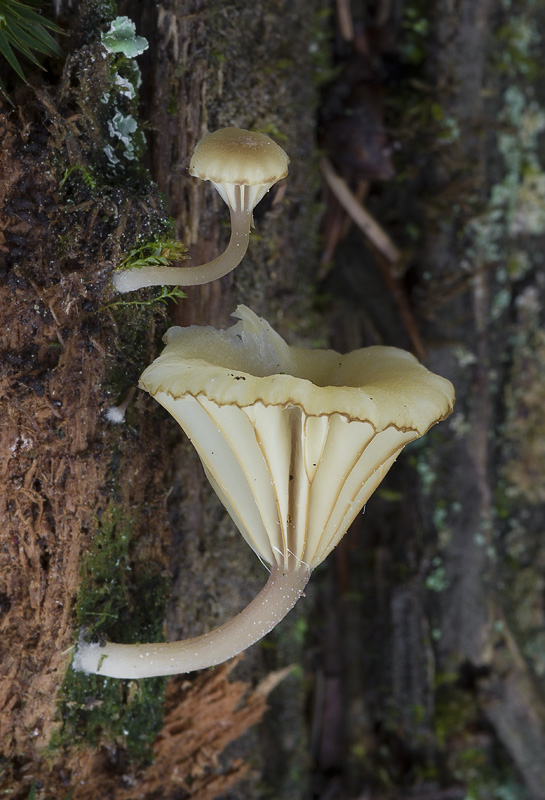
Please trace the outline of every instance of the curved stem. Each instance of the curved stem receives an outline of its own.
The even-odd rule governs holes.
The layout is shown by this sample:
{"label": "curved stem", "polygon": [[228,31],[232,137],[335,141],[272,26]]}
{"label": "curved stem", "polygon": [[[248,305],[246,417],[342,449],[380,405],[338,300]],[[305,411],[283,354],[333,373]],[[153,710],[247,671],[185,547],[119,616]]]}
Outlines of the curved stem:
{"label": "curved stem", "polygon": [[230,208],[231,222],[231,235],[229,243],[225,251],[218,257],[211,261],[201,265],[189,267],[169,267],[160,266],[140,267],[118,271],[113,274],[113,283],[116,290],[123,293],[146,287],[160,285],[177,286],[185,286],[205,284],[222,277],[234,269],[241,261],[247,251],[252,217],[252,210],[238,210]]}
{"label": "curved stem", "polygon": [[304,565],[288,570],[281,566],[274,565],[265,586],[243,611],[226,623],[206,634],[194,638],[176,642],[132,645],[109,643],[104,646],[84,642],[79,644],[73,662],[74,669],[116,678],[132,679],[190,672],[221,663],[241,652],[271,631],[288,613],[302,594],[308,582],[311,570]]}

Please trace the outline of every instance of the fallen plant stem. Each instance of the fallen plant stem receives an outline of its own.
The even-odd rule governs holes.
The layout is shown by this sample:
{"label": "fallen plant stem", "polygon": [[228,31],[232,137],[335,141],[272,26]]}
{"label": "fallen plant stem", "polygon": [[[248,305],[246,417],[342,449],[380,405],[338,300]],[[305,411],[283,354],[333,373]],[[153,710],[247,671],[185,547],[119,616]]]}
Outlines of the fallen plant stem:
{"label": "fallen plant stem", "polygon": [[351,218],[377,250],[377,262],[386,284],[394,299],[416,355],[422,361],[426,360],[427,352],[402,285],[392,273],[391,266],[400,260],[400,252],[390,238],[374,218],[361,204],[344,179],[336,172],[331,164],[327,159],[323,158],[320,163],[321,171],[329,187]]}
{"label": "fallen plant stem", "polygon": [[350,0],[337,0],[336,4],[337,8],[337,15],[339,27],[342,36],[345,41],[354,41],[354,27],[352,14],[350,6]]}
{"label": "fallen plant stem", "polygon": [[411,341],[414,351],[420,361],[425,362],[427,359],[427,350],[420,335],[416,321],[411,309],[404,289],[402,285],[392,273],[389,265],[381,255],[377,254],[376,260],[385,282],[397,306],[402,321]]}
{"label": "fallen plant stem", "polygon": [[367,210],[363,207],[349,187],[345,180],[339,176],[328,159],[324,158],[320,162],[320,168],[328,186],[356,224],[375,247],[392,265],[400,260],[400,252],[385,231]]}
{"label": "fallen plant stem", "polygon": [[[321,281],[329,271],[337,247],[346,237],[353,223],[352,217],[346,213],[345,209],[337,202],[330,213],[332,219],[327,226],[327,230],[325,234],[325,244],[321,259],[321,264],[320,269],[317,275],[317,280]],[[355,195],[360,205],[367,194],[370,185],[369,181],[359,181],[355,191]],[[329,221],[329,216],[326,221]]]}

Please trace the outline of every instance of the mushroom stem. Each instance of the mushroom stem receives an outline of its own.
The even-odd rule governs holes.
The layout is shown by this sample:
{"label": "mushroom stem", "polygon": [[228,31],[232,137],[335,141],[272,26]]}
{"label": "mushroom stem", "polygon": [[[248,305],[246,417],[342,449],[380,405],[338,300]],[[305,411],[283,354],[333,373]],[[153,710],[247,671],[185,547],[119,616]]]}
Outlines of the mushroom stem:
{"label": "mushroom stem", "polygon": [[250,187],[236,185],[235,190],[236,206],[230,207],[231,235],[229,243],[225,251],[215,259],[201,265],[189,267],[168,267],[163,266],[147,267],[138,267],[114,272],[113,283],[116,290],[121,293],[125,293],[142,288],[159,285],[180,286],[201,285],[223,277],[238,266],[247,251],[252,220],[252,207],[248,201]]}
{"label": "mushroom stem", "polygon": [[283,566],[273,565],[266,585],[243,611],[226,623],[206,634],[193,638],[176,642],[129,645],[109,643],[102,647],[99,643],[79,643],[72,666],[77,670],[115,678],[130,679],[170,675],[189,672],[219,664],[236,655],[258,641],[273,629],[287,614],[302,595],[310,577],[311,569],[301,563],[297,568],[287,569]]}

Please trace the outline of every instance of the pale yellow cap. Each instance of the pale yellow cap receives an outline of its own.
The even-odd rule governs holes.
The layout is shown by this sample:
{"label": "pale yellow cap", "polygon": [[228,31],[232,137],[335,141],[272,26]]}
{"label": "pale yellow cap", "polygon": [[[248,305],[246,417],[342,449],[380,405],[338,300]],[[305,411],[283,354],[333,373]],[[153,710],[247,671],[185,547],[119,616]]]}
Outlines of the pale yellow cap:
{"label": "pale yellow cap", "polygon": [[267,135],[237,128],[224,128],[211,133],[198,142],[190,160],[189,171],[192,176],[218,184],[259,185],[272,185],[288,175],[289,158],[284,150]]}
{"label": "pale yellow cap", "polygon": [[299,406],[308,415],[317,416],[338,413],[349,419],[366,420],[378,431],[393,426],[400,430],[412,430],[422,435],[434,424],[450,414],[454,404],[454,390],[450,381],[430,372],[408,352],[392,347],[374,346],[343,355],[331,350],[311,350],[288,346],[269,324],[242,304],[234,314],[240,321],[228,330],[194,326],[187,328],[172,327],[165,336],[166,346],[162,354],[142,375],[139,385],[152,394],[163,391],[175,398],[187,394],[195,396],[203,395],[216,403],[248,406],[258,401],[266,405]]}

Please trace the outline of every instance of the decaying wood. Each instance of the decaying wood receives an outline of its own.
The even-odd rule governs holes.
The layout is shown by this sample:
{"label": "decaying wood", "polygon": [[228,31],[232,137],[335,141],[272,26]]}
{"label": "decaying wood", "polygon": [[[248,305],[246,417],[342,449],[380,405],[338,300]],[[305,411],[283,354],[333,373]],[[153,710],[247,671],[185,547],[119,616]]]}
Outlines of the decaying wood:
{"label": "decaying wood", "polygon": [[[110,186],[99,200],[80,191],[72,204],[60,188],[65,168],[86,166],[103,143],[92,121],[108,70],[66,6],[62,12],[73,29],[73,48],[57,86],[20,89],[13,108],[4,107],[0,116],[0,306],[2,313],[0,396],[0,743],[0,789],[15,800],[58,800],[72,792],[73,800],[165,800],[257,797],[271,791],[284,800],[300,800],[311,776],[314,795],[322,799],[464,798],[469,781],[492,775],[489,791],[512,786],[542,800],[545,743],[543,574],[545,346],[543,336],[544,289],[538,258],[545,234],[520,229],[489,253],[481,236],[494,180],[500,180],[503,165],[497,157],[498,131],[509,133],[514,123],[493,124],[506,89],[504,74],[491,74],[491,54],[504,46],[490,37],[522,18],[525,3],[487,0],[440,3],[424,20],[400,16],[400,4],[374,3],[378,57],[391,57],[402,36],[426,29],[427,64],[410,84],[423,108],[407,109],[406,124],[418,127],[414,143],[394,129],[411,178],[377,190],[371,178],[365,207],[388,208],[396,245],[375,226],[388,271],[402,248],[409,270],[398,279],[415,329],[402,324],[393,289],[382,281],[350,260],[350,243],[317,291],[315,240],[318,220],[315,133],[316,80],[328,55],[314,61],[325,15],[312,3],[217,4],[168,0],[159,4],[120,4],[151,43],[142,59],[142,99],[149,142],[147,161],[180,237],[198,262],[216,256],[225,240],[226,211],[208,185],[190,180],[185,168],[193,145],[208,129],[234,124],[279,133],[292,161],[284,195],[263,202],[248,255],[234,274],[212,285],[192,290],[174,312],[179,323],[226,325],[237,302],[245,302],[294,340],[349,349],[377,341],[417,348],[430,367],[454,380],[459,397],[454,416],[399,462],[342,545],[309,587],[308,605],[321,612],[305,623],[306,599],[264,648],[253,648],[230,675],[228,667],[168,684],[163,728],[152,745],[156,761],[148,768],[127,762],[124,741],[103,738],[96,747],[43,749],[63,724],[57,697],[77,631],[74,601],[100,519],[113,510],[130,519],[134,573],[150,564],[173,581],[166,628],[170,638],[197,634],[234,614],[262,584],[264,573],[209,490],[195,456],[167,418],[137,391],[120,426],[109,423],[104,411],[125,401],[142,368],[156,355],[166,314],[142,311],[142,331],[135,349],[125,337],[134,319],[110,308],[109,272],[135,240],[152,235],[164,210],[153,183],[137,197],[125,186]],[[266,677],[294,660],[304,664],[305,680],[289,678],[267,700],[275,712],[255,731],[265,709]],[[451,142],[431,142],[430,103],[459,127]],[[413,203],[421,237],[406,248],[404,212],[414,225]],[[355,32],[365,19],[364,3],[349,4]],[[507,250],[528,255],[521,268],[502,258]],[[304,740],[308,708],[313,709],[310,742]],[[347,200],[363,227],[361,205]],[[246,731],[240,751],[231,744]],[[399,91],[395,77],[385,93]]]}
{"label": "decaying wood", "polygon": [[[9,110],[0,117],[2,192],[3,280],[0,289],[2,308],[2,386],[0,494],[2,509],[2,546],[0,556],[1,631],[0,738],[5,759],[16,753],[38,754],[48,742],[58,723],[57,694],[70,661],[74,634],[74,601],[80,582],[81,556],[89,546],[99,517],[114,503],[124,508],[141,537],[139,559],[150,559],[165,564],[165,541],[168,530],[160,472],[149,471],[161,439],[160,431],[147,426],[141,397],[135,406],[141,437],[108,424],[103,412],[119,399],[110,395],[105,385],[110,369],[126,357],[109,345],[118,332],[111,314],[100,309],[107,254],[102,248],[102,260],[92,242],[92,224],[88,231],[88,257],[67,268],[67,260],[59,258],[58,239],[62,229],[62,211],[58,199],[58,186],[50,166],[50,127],[39,118],[48,114],[30,94],[27,100],[27,118],[16,120]],[[130,457],[130,467],[117,469],[110,456],[120,445]],[[153,326],[143,348],[153,351]],[[122,236],[122,229],[115,227],[110,241]],[[85,246],[81,232],[74,230],[80,248]],[[136,367],[128,357],[126,363],[128,375]],[[133,224],[142,212],[132,207]]]}
{"label": "decaying wood", "polygon": [[221,755],[228,745],[261,720],[267,707],[267,694],[285,675],[270,675],[265,680],[265,684],[249,691],[247,683],[228,678],[237,661],[202,674],[194,681],[181,678],[170,681],[165,699],[165,715],[162,729],[153,746],[153,763],[146,769],[136,764],[120,766],[106,747],[95,750],[81,749],[56,759],[53,769],[48,759],[33,763],[33,769],[27,769],[20,791],[14,790],[9,797],[26,799],[33,783],[46,786],[46,798],[62,797],[70,783],[74,800],[94,800],[98,797],[108,800],[174,800],[182,795],[199,800],[211,800],[227,792],[249,774],[249,766],[241,758],[222,761]]}
{"label": "decaying wood", "polygon": [[[162,579],[171,572],[175,577],[168,635],[175,636],[214,625],[218,615],[231,616],[262,581],[261,569],[213,499],[190,447],[179,448],[176,426],[159,413],[150,399],[137,392],[121,425],[111,424],[104,412],[123,403],[144,367],[157,353],[168,316],[157,307],[133,313],[113,307],[108,275],[128,249],[164,230],[166,211],[156,185],[167,199],[178,235],[191,246],[193,258],[221,247],[223,208],[203,182],[189,181],[186,168],[193,143],[211,126],[274,127],[287,138],[293,162],[289,223],[284,234],[274,222],[286,212],[279,205],[264,211],[258,222],[260,235],[238,289],[233,278],[193,293],[181,312],[182,322],[224,324],[240,299],[278,320],[287,305],[297,309],[290,319],[303,320],[308,294],[299,289],[294,266],[299,260],[310,273],[312,265],[305,257],[313,245],[299,233],[313,199],[307,190],[308,155],[313,143],[312,114],[300,116],[299,110],[314,103],[308,46],[298,48],[302,67],[286,82],[281,61],[284,47],[282,16],[276,7],[257,14],[243,2],[223,9],[175,2],[129,11],[149,39],[154,59],[147,70],[150,150],[155,183],[114,181],[98,196],[87,189],[108,131],[100,115],[110,68],[97,40],[109,9],[91,1],[62,9],[63,23],[71,27],[70,52],[56,87],[20,88],[13,107],[3,106],[0,122],[0,236],[2,327],[0,622],[2,637],[0,657],[0,787],[12,797],[56,798],[77,789],[78,775],[93,775],[89,797],[102,796],[115,759],[127,776],[123,741],[104,742],[104,749],[72,751],[67,743],[45,760],[44,749],[63,725],[58,695],[77,634],[75,599],[81,584],[82,564],[91,549],[101,519],[115,512],[131,530],[129,583],[140,570],[153,569]],[[200,679],[181,711],[191,754],[179,752],[177,779],[203,800],[232,787],[248,769],[240,760],[216,767],[222,746],[261,718],[265,706],[264,689],[241,701],[253,672],[269,673],[258,653],[245,669],[247,681],[229,682],[221,670]],[[191,485],[197,492],[173,511],[177,534],[172,546],[166,496],[176,499]],[[161,742],[169,757],[180,742],[175,710]],[[278,43],[277,66],[270,64],[271,48],[250,51],[245,34]],[[289,26],[299,43],[311,37],[312,17]],[[169,778],[158,770],[150,778],[149,792],[164,796]],[[234,29],[229,52],[239,54],[223,65],[225,21]],[[240,92],[252,68],[264,91]],[[185,714],[199,715],[207,730],[199,740],[197,724],[187,722]],[[124,796],[128,781],[112,782],[112,796]],[[72,199],[68,174],[73,167],[77,178]],[[220,566],[230,579],[228,592],[222,584]],[[180,452],[179,480],[171,492]]]}

